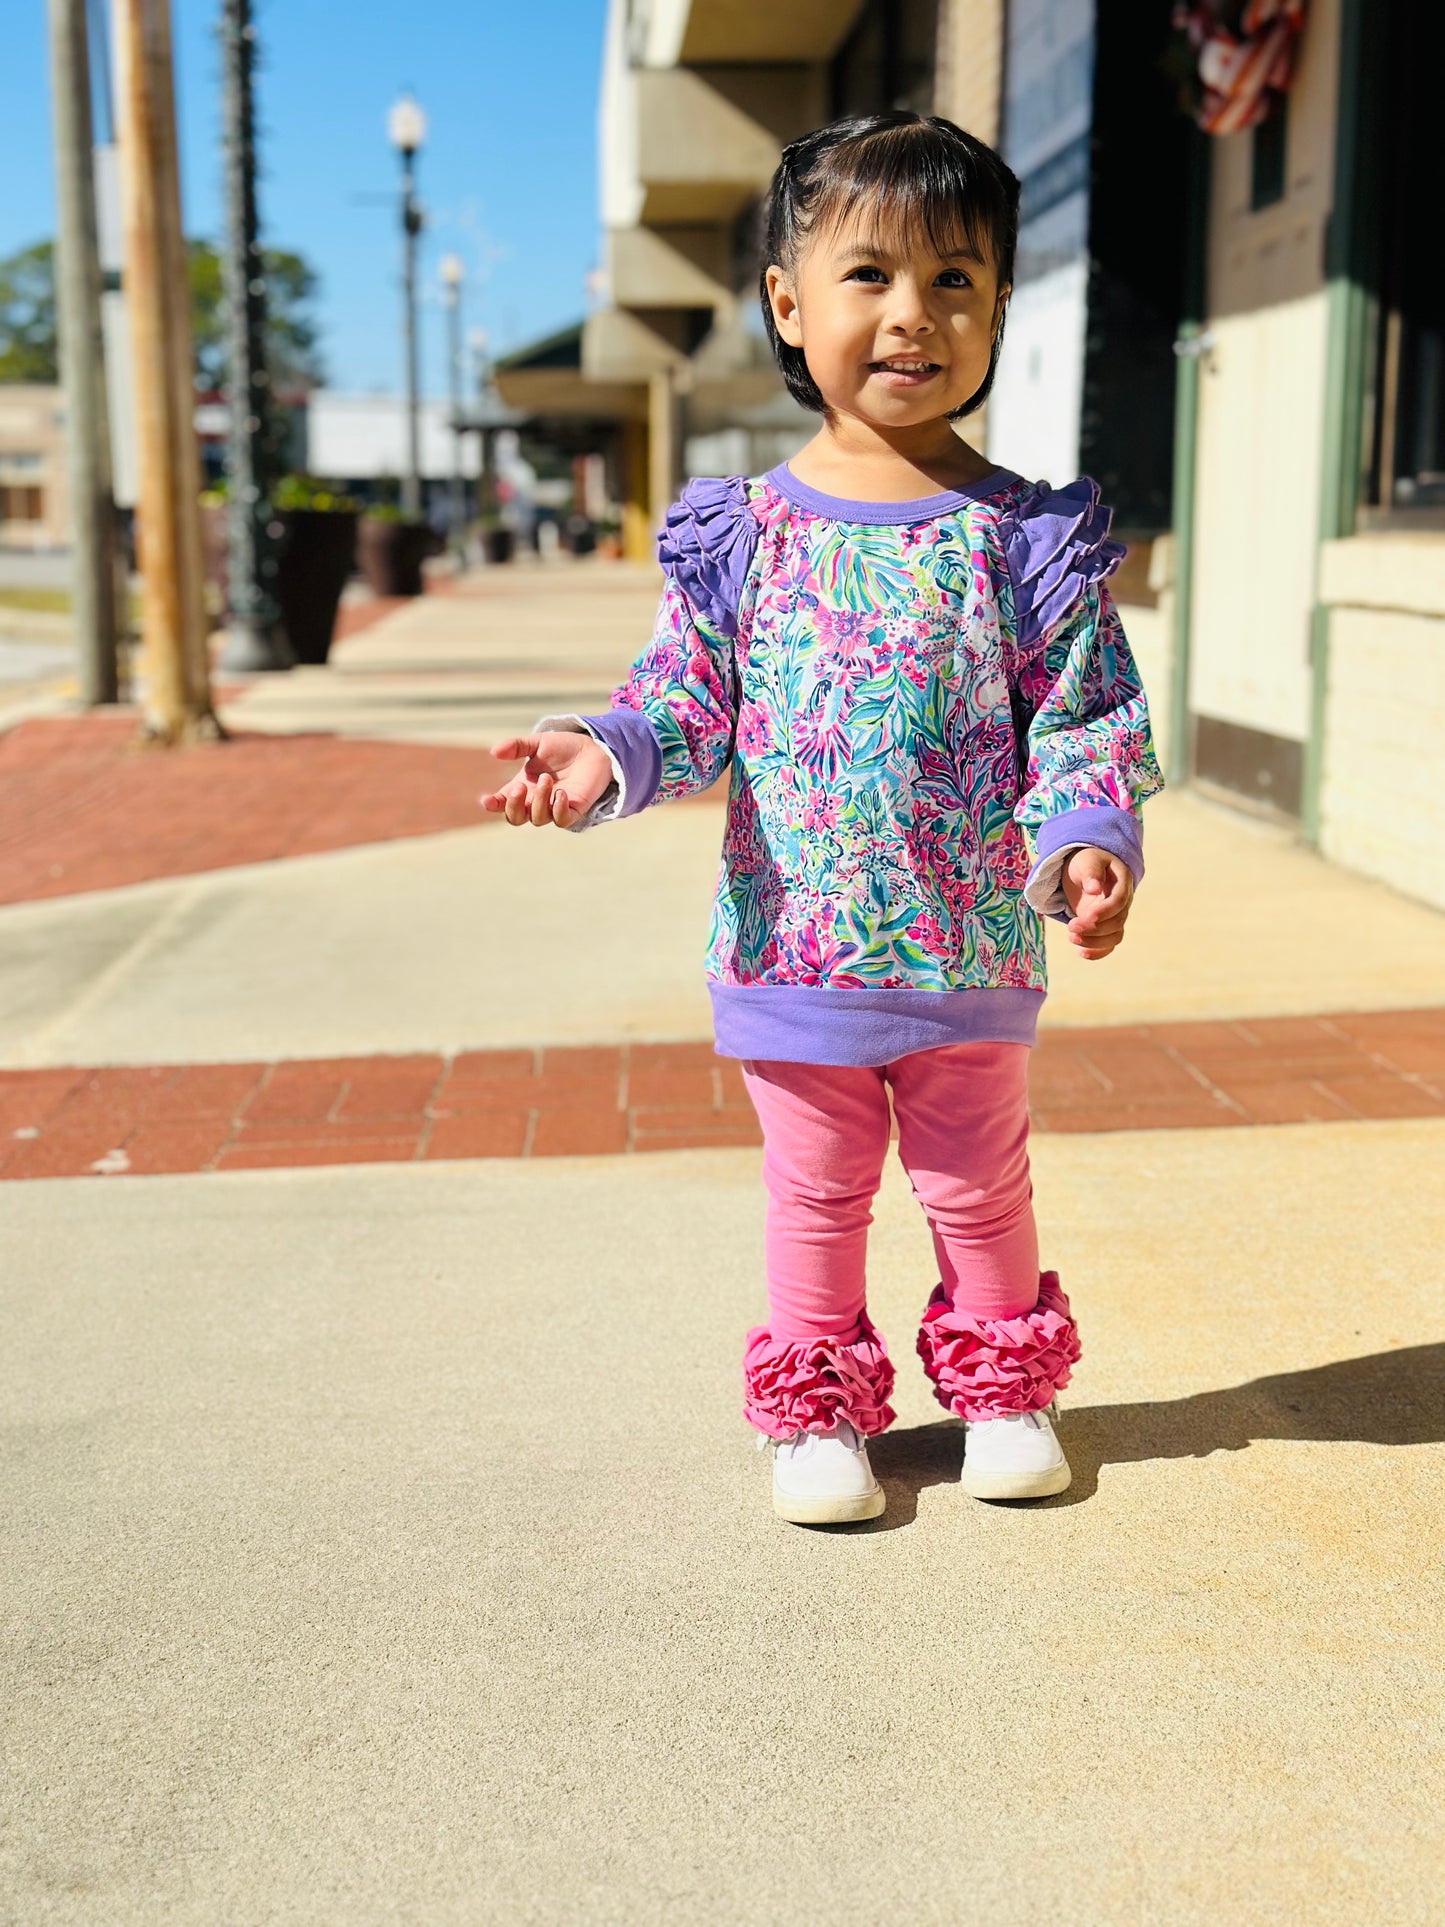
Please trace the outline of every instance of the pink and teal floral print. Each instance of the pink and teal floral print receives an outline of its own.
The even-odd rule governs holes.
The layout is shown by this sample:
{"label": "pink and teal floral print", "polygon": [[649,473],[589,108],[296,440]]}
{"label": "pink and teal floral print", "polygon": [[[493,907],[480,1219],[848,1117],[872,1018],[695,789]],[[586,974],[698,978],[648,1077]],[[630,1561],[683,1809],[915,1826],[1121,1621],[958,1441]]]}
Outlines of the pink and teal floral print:
{"label": "pink and teal floral print", "polygon": [[[722,864],[709,942],[708,973],[718,984],[955,991],[1046,986],[1040,919],[1021,894],[1033,861],[1032,841],[1051,819],[1089,808],[1132,813],[1161,785],[1140,681],[1103,575],[1113,562],[1101,553],[1107,520],[1060,540],[1044,620],[1018,622],[1009,559],[1021,513],[1044,498],[1017,480],[916,523],[873,525],[842,520],[801,505],[767,479],[726,485],[757,527],[733,622],[669,575],[653,638],[613,703],[643,713],[662,747],[658,801],[699,792],[723,775],[738,702]],[[1027,781],[1020,787],[1011,686],[1029,713]]]}

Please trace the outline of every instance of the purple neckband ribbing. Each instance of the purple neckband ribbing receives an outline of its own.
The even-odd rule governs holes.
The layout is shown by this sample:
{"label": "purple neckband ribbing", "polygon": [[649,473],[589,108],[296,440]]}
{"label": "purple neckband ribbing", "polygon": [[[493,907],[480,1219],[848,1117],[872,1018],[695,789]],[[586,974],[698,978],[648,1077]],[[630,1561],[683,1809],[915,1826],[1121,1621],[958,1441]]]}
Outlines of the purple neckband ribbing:
{"label": "purple neckband ribbing", "polygon": [[766,480],[790,502],[824,517],[841,522],[878,526],[898,526],[924,522],[953,512],[971,503],[995,495],[1023,479],[1006,468],[995,468],[971,486],[906,501],[862,501],[825,494],[796,479],[785,462],[768,473]]}

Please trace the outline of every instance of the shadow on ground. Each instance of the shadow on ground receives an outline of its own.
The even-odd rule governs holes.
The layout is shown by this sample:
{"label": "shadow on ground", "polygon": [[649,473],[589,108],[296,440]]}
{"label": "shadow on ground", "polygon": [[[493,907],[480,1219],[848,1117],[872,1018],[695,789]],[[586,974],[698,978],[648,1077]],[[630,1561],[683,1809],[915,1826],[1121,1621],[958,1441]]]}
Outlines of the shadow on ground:
{"label": "shadow on ground", "polygon": [[[1445,1441],[1445,1344],[1431,1344],[1374,1354],[1169,1401],[1065,1408],[1060,1431],[1075,1475],[1069,1490],[1054,1499],[1024,1503],[1048,1507],[1078,1504],[1095,1496],[1101,1467],[1241,1450],[1262,1439],[1406,1446]],[[888,1510],[879,1521],[847,1530],[891,1530],[913,1522],[919,1493],[927,1487],[958,1482],[965,1438],[959,1423],[947,1419],[928,1425],[894,1430],[870,1443],[870,1459],[888,1495]]]}

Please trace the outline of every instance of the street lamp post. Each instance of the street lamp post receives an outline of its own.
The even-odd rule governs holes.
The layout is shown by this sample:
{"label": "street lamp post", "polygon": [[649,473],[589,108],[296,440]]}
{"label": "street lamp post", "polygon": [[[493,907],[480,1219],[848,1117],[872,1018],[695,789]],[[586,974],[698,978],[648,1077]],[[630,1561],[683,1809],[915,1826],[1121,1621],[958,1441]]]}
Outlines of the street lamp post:
{"label": "street lamp post", "polygon": [[462,405],[461,294],[464,275],[463,263],[458,255],[450,253],[442,258],[441,271],[444,305],[447,312],[449,397],[452,433],[452,482],[451,531],[454,552],[459,569],[465,561],[465,511],[461,417]]}
{"label": "street lamp post", "polygon": [[402,507],[409,515],[421,513],[420,448],[416,306],[416,239],[423,226],[423,215],[414,193],[414,159],[426,135],[426,116],[411,94],[402,94],[389,111],[387,125],[389,139],[399,154],[402,168],[401,207],[404,246],[403,269],[405,370],[407,421],[407,460],[402,489]]}
{"label": "street lamp post", "polygon": [[251,16],[251,0],[224,0],[221,25],[225,85],[224,108],[227,223],[224,278],[226,296],[229,424],[227,458],[227,526],[229,626],[221,666],[236,671],[271,671],[291,668],[294,659],[281,622],[274,589],[277,570],[270,497],[276,477],[276,436],[265,349],[267,290],[256,208],[253,77],[256,32]]}
{"label": "street lamp post", "polygon": [[488,360],[489,339],[485,329],[478,327],[471,330],[468,338],[472,356],[474,389],[478,414],[484,424],[479,428],[480,450],[478,489],[478,511],[485,527],[495,507],[492,470],[492,430],[485,425],[491,382]]}

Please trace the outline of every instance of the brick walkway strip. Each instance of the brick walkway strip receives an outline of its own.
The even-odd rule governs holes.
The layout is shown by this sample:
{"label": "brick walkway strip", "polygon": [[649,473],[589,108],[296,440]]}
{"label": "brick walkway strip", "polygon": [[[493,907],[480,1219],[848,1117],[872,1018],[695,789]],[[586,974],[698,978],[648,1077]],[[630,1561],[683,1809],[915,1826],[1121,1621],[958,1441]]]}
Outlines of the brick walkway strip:
{"label": "brick walkway strip", "polygon": [[[0,1179],[175,1173],[346,1163],[597,1154],[756,1144],[758,1130],[736,1066],[701,1043],[508,1050],[232,1064],[0,1071]],[[1104,1132],[1445,1116],[1445,1007],[1311,1017],[1045,1031],[1031,1063],[1031,1093],[1036,1129],[1054,1132]]]}
{"label": "brick walkway strip", "polygon": [[299,735],[237,735],[224,744],[199,745],[174,756],[136,747],[137,718],[125,712],[25,722],[0,736],[0,904],[34,901],[421,835],[486,822],[476,798],[506,774],[485,752],[463,748]]}

